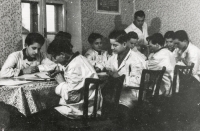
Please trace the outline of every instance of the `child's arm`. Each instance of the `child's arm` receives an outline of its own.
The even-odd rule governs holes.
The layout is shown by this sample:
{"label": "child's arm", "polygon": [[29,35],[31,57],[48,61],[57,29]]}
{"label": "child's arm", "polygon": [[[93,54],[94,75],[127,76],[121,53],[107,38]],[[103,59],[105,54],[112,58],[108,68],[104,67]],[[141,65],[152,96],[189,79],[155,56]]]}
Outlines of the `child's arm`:
{"label": "child's arm", "polygon": [[18,61],[17,56],[13,55],[15,54],[10,54],[6,60],[3,66],[2,65],[1,73],[1,77],[9,77],[18,76],[20,72],[20,71],[21,70],[16,68],[17,62]]}
{"label": "child's arm", "polygon": [[48,58],[47,58],[46,54],[42,54],[41,57],[41,64],[39,65],[38,66],[40,72],[47,71],[49,71],[54,70],[57,65],[56,63],[52,61]]}

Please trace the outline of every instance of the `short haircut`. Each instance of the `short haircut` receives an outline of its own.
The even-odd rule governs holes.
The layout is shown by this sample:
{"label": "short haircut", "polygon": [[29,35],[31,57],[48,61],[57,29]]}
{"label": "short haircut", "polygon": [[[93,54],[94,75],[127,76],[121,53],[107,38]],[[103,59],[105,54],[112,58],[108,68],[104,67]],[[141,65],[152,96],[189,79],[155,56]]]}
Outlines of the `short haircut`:
{"label": "short haircut", "polygon": [[65,33],[63,34],[62,32],[61,34],[57,34],[53,41],[49,44],[47,51],[47,53],[52,54],[58,56],[56,55],[60,55],[61,52],[69,54],[73,53],[72,52],[72,46],[70,41],[67,37]]}
{"label": "short haircut", "polygon": [[71,41],[71,36],[72,38],[71,34],[67,32],[60,31],[55,35],[63,35],[61,34],[65,35],[65,37]]}
{"label": "short haircut", "polygon": [[101,40],[103,36],[101,34],[97,33],[91,33],[88,38],[88,42],[91,44],[93,44],[95,40],[100,38]]}
{"label": "short haircut", "polygon": [[25,40],[25,44],[28,46],[33,45],[31,44],[37,43],[41,45],[42,47],[45,41],[44,37],[40,34],[38,33],[29,33],[26,38]]}
{"label": "short haircut", "polygon": [[135,11],[134,18],[141,17],[145,17],[145,15],[144,11],[140,10],[136,12]]}
{"label": "short haircut", "polygon": [[128,38],[129,41],[131,38],[136,39],[138,39],[138,34],[137,33],[132,31],[133,32],[130,32],[127,34]]}
{"label": "short haircut", "polygon": [[170,38],[174,39],[174,33],[175,35],[174,31],[167,31],[164,36],[165,39],[169,39]]}
{"label": "short haircut", "polygon": [[165,42],[163,35],[160,33],[156,33],[151,36],[147,37],[147,41],[151,41],[153,45],[157,44],[157,42],[160,46],[164,46],[164,42]]}
{"label": "short haircut", "polygon": [[181,30],[179,30],[175,32],[175,39],[177,39],[181,41],[185,41],[183,40],[189,41],[189,38],[186,32],[187,31]]}
{"label": "short haircut", "polygon": [[114,39],[121,44],[123,44],[123,43],[128,41],[128,37],[125,31],[123,30],[115,30],[111,32],[109,36],[109,39]]}

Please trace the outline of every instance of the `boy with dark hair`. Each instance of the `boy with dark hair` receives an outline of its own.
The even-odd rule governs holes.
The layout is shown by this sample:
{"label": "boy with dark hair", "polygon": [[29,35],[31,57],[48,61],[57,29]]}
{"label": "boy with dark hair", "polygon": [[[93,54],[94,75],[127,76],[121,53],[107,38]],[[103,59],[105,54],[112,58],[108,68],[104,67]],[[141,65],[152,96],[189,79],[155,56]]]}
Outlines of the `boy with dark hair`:
{"label": "boy with dark hair", "polygon": [[[145,60],[139,58],[137,54],[131,50],[128,46],[128,37],[125,31],[116,30],[112,32],[111,32],[109,36],[110,41],[111,45],[111,48],[114,54],[110,57],[107,63],[106,69],[108,70],[108,74],[114,77],[123,76],[121,75],[126,75],[124,83],[124,87],[125,89],[128,85],[129,86],[139,87],[141,78],[142,70],[146,68],[146,64]],[[120,100],[120,104],[124,105],[130,108],[134,105],[133,104],[132,102],[135,100],[137,100],[138,94],[138,90],[130,90],[130,100],[125,99],[128,98],[125,93],[123,96],[122,94]]]}
{"label": "boy with dark hair", "polygon": [[165,42],[163,37],[162,34],[158,33],[156,33],[151,36],[150,35],[147,39],[149,43],[150,52],[152,53],[152,54],[147,62],[148,69],[153,70],[162,70],[163,66],[167,67],[166,68],[166,72],[164,73],[162,81],[160,90],[160,94],[169,95],[171,94],[171,89],[173,77],[173,73],[175,65],[175,59],[172,53],[168,49],[164,47],[164,42]]}
{"label": "boy with dark hair", "polygon": [[148,36],[147,28],[147,24],[143,21],[145,21],[145,15],[144,11],[140,10],[136,12],[135,12],[134,16],[134,20],[132,24],[128,26],[125,30],[126,33],[132,32],[133,31],[137,33],[139,39],[138,40],[139,45],[147,45],[148,41],[147,43],[146,39]]}
{"label": "boy with dark hair", "polygon": [[45,54],[40,52],[40,50],[43,45],[45,41],[44,37],[41,34],[37,33],[29,33],[26,38],[25,41],[25,47],[27,47],[20,51],[14,52],[10,54],[2,67],[1,72],[1,77],[10,77],[17,76],[25,74],[29,74],[37,72],[53,70],[55,68],[56,64],[48,59]]}
{"label": "boy with dark hair", "polygon": [[170,31],[166,32],[164,36],[165,42],[165,47],[167,47],[172,53],[174,51],[175,47],[173,42],[174,38],[174,31]]}
{"label": "boy with dark hair", "polygon": [[131,50],[138,54],[139,57],[145,60],[146,60],[146,56],[139,51],[138,52],[138,48],[140,48],[138,45],[138,37],[137,33],[133,32],[130,32],[127,34],[128,38],[128,44],[129,48],[133,49]]}
{"label": "boy with dark hair", "polygon": [[[58,86],[56,87],[55,92],[60,97],[60,101],[57,107],[52,108],[38,112],[27,117],[26,123],[20,123],[28,130],[33,129],[40,130],[41,126],[43,126],[44,130],[53,130],[59,126],[58,122],[66,121],[66,124],[68,124],[67,121],[78,119],[83,116],[83,103],[84,103],[82,91],[85,85],[85,78],[94,78],[98,79],[98,75],[94,69],[85,57],[79,54],[79,52],[74,53],[72,50],[70,41],[66,38],[66,34],[55,38],[50,44],[48,48],[47,52],[53,56],[54,62],[58,64],[59,68],[56,69],[56,71],[51,73],[50,76],[55,76],[55,80],[58,82]],[[93,106],[95,94],[95,89],[92,83],[89,87],[88,106],[88,115],[92,115],[94,107]],[[100,90],[98,93],[97,110],[97,114],[100,115],[101,113],[102,98]]]}
{"label": "boy with dark hair", "polygon": [[188,66],[189,65],[192,63],[194,63],[194,67],[192,73],[195,78],[199,81],[200,81],[200,49],[194,45],[189,41],[189,38],[186,32],[187,31],[181,30],[177,31],[175,33],[174,43],[177,45],[178,50],[177,48],[174,52],[176,59],[177,64],[183,64]]}
{"label": "boy with dark hair", "polygon": [[102,38],[103,36],[97,33],[91,33],[89,37],[88,36],[88,41],[90,44],[92,48],[88,50],[85,54],[85,56],[88,60],[93,66],[97,72],[101,72],[105,67],[105,64],[108,58],[108,56],[109,56],[107,51],[102,50]]}
{"label": "boy with dark hair", "polygon": [[139,87],[140,85],[140,81],[143,68],[144,69],[146,69],[146,63],[144,59],[139,58],[137,54],[130,49],[127,42],[129,37],[128,36],[124,30],[115,30],[110,33],[109,37],[113,54],[108,60],[107,64],[106,65],[107,72],[110,76],[114,77],[118,77],[124,75],[125,75],[125,80],[124,80],[122,89],[119,102],[118,113],[117,113],[120,122],[124,122],[119,124],[129,124],[130,120],[129,119],[130,115],[129,113],[129,109],[133,107],[135,103],[138,99],[138,94],[139,90],[131,89],[127,87],[133,86],[134,87]]}

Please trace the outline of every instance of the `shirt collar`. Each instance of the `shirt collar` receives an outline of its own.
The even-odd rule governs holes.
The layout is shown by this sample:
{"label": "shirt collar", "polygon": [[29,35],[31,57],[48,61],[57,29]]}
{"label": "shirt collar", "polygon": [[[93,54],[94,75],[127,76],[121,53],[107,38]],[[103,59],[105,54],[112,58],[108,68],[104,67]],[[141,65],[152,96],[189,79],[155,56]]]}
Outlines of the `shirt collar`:
{"label": "shirt collar", "polygon": [[158,50],[154,52],[154,54],[158,52],[163,49],[167,48],[168,47],[163,47]]}
{"label": "shirt collar", "polygon": [[64,66],[66,67],[73,59],[79,55],[81,54],[79,52],[75,52],[69,60]]}
{"label": "shirt collar", "polygon": [[125,56],[128,56],[128,54],[130,54],[131,49],[127,49],[126,52],[122,53],[124,54],[117,55],[117,60],[123,60],[127,57]]}
{"label": "shirt collar", "polygon": [[24,48],[22,51],[23,55],[23,60],[27,60],[26,59],[29,61],[35,61],[37,59],[35,58],[34,58],[27,56],[26,51],[28,49]]}

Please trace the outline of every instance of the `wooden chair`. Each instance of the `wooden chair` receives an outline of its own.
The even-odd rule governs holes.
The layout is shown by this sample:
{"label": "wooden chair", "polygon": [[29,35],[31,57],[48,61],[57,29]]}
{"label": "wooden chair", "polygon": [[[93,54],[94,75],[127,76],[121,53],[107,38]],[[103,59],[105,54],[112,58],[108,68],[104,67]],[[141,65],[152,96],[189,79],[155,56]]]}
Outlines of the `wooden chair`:
{"label": "wooden chair", "polygon": [[[194,65],[194,64],[193,62],[190,66],[186,66],[176,65],[174,70],[174,74],[172,88],[172,94],[173,96],[176,92],[177,88],[177,76],[180,75],[178,74],[183,75],[184,73],[185,77],[188,77],[188,80],[191,76]],[[180,88],[181,84],[180,86],[180,80],[179,83],[179,90]]]}
{"label": "wooden chair", "polygon": [[[86,78],[85,82],[84,93],[83,115],[81,118],[82,119],[74,120],[73,120],[69,122],[67,121],[66,123],[65,121],[59,122],[58,126],[59,130],[78,130],[82,131],[86,130],[87,131],[91,129],[92,128],[96,128],[94,127],[99,126],[99,128],[103,128],[106,124],[112,124],[112,122],[107,119],[102,119],[102,117],[97,117],[97,103],[98,95],[99,85],[103,83],[103,81],[98,79],[90,78]],[[91,84],[95,84],[95,92],[94,107],[93,112],[91,116],[88,116],[88,103],[89,85]],[[113,105],[117,105],[119,102],[120,93],[123,82],[122,79],[123,81],[125,77],[124,75],[116,78],[111,78],[113,82],[114,81],[116,82],[112,84],[115,85],[113,86],[117,85],[116,90],[117,90],[115,94],[114,95],[114,99],[113,99],[115,104]],[[103,113],[103,108],[102,111]]]}
{"label": "wooden chair", "polygon": [[127,88],[139,90],[138,104],[142,104],[143,102],[148,100],[148,98],[157,98],[159,95],[159,91],[162,80],[162,78],[166,69],[166,67],[163,67],[162,70],[153,70],[143,69],[140,83],[140,87],[129,87]]}
{"label": "wooden chair", "polygon": [[145,69],[142,71],[142,75],[140,85],[140,87],[129,87],[133,89],[139,90],[139,94],[138,101],[134,107],[133,107],[131,116],[132,116],[133,121],[135,121],[139,123],[143,123],[144,121],[148,121],[147,118],[151,114],[157,113],[159,109],[157,107],[161,106],[160,105],[159,96],[159,91],[164,73],[166,71],[166,67],[163,67],[162,70],[149,70]]}

